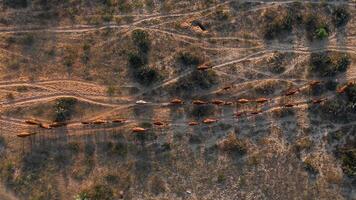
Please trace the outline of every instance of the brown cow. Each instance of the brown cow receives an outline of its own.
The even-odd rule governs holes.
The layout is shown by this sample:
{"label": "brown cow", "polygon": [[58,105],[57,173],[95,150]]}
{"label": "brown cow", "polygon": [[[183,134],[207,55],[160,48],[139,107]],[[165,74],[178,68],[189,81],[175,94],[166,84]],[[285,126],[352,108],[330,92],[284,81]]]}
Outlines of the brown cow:
{"label": "brown cow", "polygon": [[208,65],[204,64],[197,67],[197,69],[201,71],[204,71],[210,68]]}
{"label": "brown cow", "polygon": [[229,101],[227,101],[223,103],[225,104],[223,105],[233,105],[233,102]]}
{"label": "brown cow", "polygon": [[321,99],[313,99],[312,102],[314,104],[319,104],[327,100],[327,98],[323,98]]}
{"label": "brown cow", "polygon": [[236,112],[235,115],[237,117],[239,117],[243,115],[245,113],[243,112]]}
{"label": "brown cow", "polygon": [[217,119],[213,119],[207,118],[208,119],[204,119],[203,122],[203,123],[208,124],[216,123],[218,120]]}
{"label": "brown cow", "polygon": [[268,99],[266,98],[259,98],[254,101],[258,103],[263,103],[268,101]]}
{"label": "brown cow", "polygon": [[207,104],[207,102],[199,100],[194,100],[192,103],[195,105],[202,105]]}
{"label": "brown cow", "polygon": [[179,105],[184,103],[182,100],[178,99],[173,99],[171,102],[171,104],[174,104]]}
{"label": "brown cow", "polygon": [[223,90],[229,90],[233,87],[229,86],[226,86],[221,89]]}
{"label": "brown cow", "polygon": [[349,86],[348,84],[346,85],[345,85],[337,89],[337,93],[341,94],[344,93]]}
{"label": "brown cow", "polygon": [[30,120],[25,120],[25,123],[31,125],[41,125],[41,124],[38,120],[28,119]]}
{"label": "brown cow", "polygon": [[124,119],[115,119],[111,121],[114,123],[124,123],[127,121]]}
{"label": "brown cow", "polygon": [[236,102],[243,104],[250,102],[250,100],[246,99],[240,99]]}
{"label": "brown cow", "polygon": [[315,80],[314,81],[310,81],[308,84],[312,87],[317,85],[321,83],[321,81]]}
{"label": "brown cow", "polygon": [[290,96],[295,94],[301,90],[298,89],[292,89],[288,91],[285,93],[285,96]]}
{"label": "brown cow", "polygon": [[164,124],[164,123],[159,121],[155,121],[153,124],[157,126],[163,126]]}
{"label": "brown cow", "polygon": [[100,124],[104,124],[108,122],[105,120],[100,119],[90,122],[93,124],[99,125]]}
{"label": "brown cow", "polygon": [[214,100],[210,103],[217,105],[220,105],[224,103],[224,101],[220,100]]}
{"label": "brown cow", "polygon": [[50,124],[45,123],[41,123],[40,126],[41,128],[48,129],[52,129],[52,126],[51,128]]}
{"label": "brown cow", "polygon": [[257,111],[252,111],[251,114],[256,115],[263,112],[261,111],[263,110],[255,110]]}
{"label": "brown cow", "polygon": [[34,134],[32,133],[25,132],[17,134],[17,137],[23,138],[28,137]]}
{"label": "brown cow", "polygon": [[190,126],[194,126],[198,125],[198,122],[192,121],[193,122],[189,122],[188,125]]}
{"label": "brown cow", "polygon": [[52,122],[54,123],[49,124],[50,127],[55,128],[65,126],[68,124],[64,122]]}
{"label": "brown cow", "polygon": [[136,133],[142,133],[146,131],[146,129],[141,127],[135,127],[131,130]]}
{"label": "brown cow", "polygon": [[288,103],[283,106],[285,107],[294,107],[296,105],[289,103]]}

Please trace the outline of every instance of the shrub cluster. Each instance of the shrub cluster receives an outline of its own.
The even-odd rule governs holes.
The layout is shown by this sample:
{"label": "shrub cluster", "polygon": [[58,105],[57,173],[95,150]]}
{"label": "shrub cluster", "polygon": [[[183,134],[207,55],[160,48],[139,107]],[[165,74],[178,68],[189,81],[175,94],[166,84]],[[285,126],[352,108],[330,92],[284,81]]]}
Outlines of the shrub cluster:
{"label": "shrub cluster", "polygon": [[150,85],[155,82],[159,81],[161,79],[161,75],[155,70],[147,66],[148,62],[148,55],[147,55],[150,49],[150,45],[149,34],[146,32],[142,30],[135,30],[132,34],[132,39],[133,43],[137,49],[137,52],[130,52],[128,55],[128,62],[130,69],[132,72],[134,79],[138,82],[143,85]]}
{"label": "shrub cluster", "polygon": [[75,104],[77,103],[77,99],[73,98],[62,98],[56,101],[54,109],[55,109],[55,121],[58,122],[63,122],[70,119],[73,113]]}
{"label": "shrub cluster", "polygon": [[335,53],[323,52],[321,53],[312,53],[310,59],[310,64],[311,66],[310,71],[314,73],[318,73],[321,76],[333,76],[341,72],[345,72],[350,64],[350,60],[348,55],[344,53]]}

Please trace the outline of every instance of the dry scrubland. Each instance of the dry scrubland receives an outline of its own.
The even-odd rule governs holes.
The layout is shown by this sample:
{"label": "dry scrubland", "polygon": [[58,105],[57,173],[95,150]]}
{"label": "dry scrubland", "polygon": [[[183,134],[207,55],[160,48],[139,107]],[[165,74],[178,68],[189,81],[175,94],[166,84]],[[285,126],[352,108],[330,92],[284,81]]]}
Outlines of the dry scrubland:
{"label": "dry scrubland", "polygon": [[[0,8],[0,200],[53,200],[182,199],[333,199],[356,199],[356,82],[356,3],[352,1],[294,1],[278,1],[170,0],[1,0]],[[137,105],[137,100],[145,100],[147,104]]]}

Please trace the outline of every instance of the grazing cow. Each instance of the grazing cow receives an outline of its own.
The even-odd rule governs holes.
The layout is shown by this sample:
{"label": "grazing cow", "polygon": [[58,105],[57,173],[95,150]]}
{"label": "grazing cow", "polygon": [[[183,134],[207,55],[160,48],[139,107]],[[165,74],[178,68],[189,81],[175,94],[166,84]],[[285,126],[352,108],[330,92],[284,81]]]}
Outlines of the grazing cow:
{"label": "grazing cow", "polygon": [[243,104],[250,102],[250,100],[246,99],[240,99],[236,102]]}
{"label": "grazing cow", "polygon": [[138,133],[142,133],[146,131],[146,129],[141,127],[134,127],[132,130],[132,132]]}
{"label": "grazing cow", "polygon": [[149,103],[143,100],[139,100],[135,102],[137,103],[135,104],[138,104],[141,105],[139,104],[143,105]]}
{"label": "grazing cow", "polygon": [[195,105],[202,105],[207,104],[207,102],[199,100],[194,100],[192,103]]}
{"label": "grazing cow", "polygon": [[124,123],[127,121],[124,119],[115,119],[111,121],[114,123]]}
{"label": "grazing cow", "polygon": [[98,119],[98,120],[93,121],[90,123],[98,125],[100,124],[104,124],[108,122],[105,120]]}
{"label": "grazing cow", "polygon": [[163,126],[165,124],[163,122],[157,121],[153,123],[154,125],[159,126]]}
{"label": "grazing cow", "polygon": [[17,134],[17,137],[23,138],[28,137],[34,134],[32,133],[25,132]]}
{"label": "grazing cow", "polygon": [[171,104],[174,104],[179,105],[184,103],[182,100],[178,99],[173,99],[171,102]]}
{"label": "grazing cow", "polygon": [[189,122],[188,125],[191,126],[197,126],[198,124],[198,122],[192,121],[193,122]]}
{"label": "grazing cow", "polygon": [[256,110],[258,111],[252,111],[251,114],[256,115],[260,113],[262,113],[262,111],[260,110]]}
{"label": "grazing cow", "polygon": [[31,120],[25,120],[25,123],[31,125],[38,125],[38,126],[42,124],[37,120],[29,119]]}
{"label": "grazing cow", "polygon": [[229,90],[233,87],[229,86],[226,86],[221,89],[223,90]]}
{"label": "grazing cow", "polygon": [[266,98],[259,98],[254,101],[258,103],[263,103],[268,101],[268,99]]}
{"label": "grazing cow", "polygon": [[81,124],[86,124],[84,125],[89,124],[92,122],[86,121],[82,121]]}
{"label": "grazing cow", "polygon": [[40,126],[41,128],[48,129],[52,129],[51,125],[46,123],[41,123]]}
{"label": "grazing cow", "polygon": [[327,100],[327,98],[323,98],[321,99],[313,99],[312,102],[314,104],[319,104]]}
{"label": "grazing cow", "polygon": [[198,66],[197,69],[201,71],[204,71],[210,68],[211,67],[205,64],[202,65]]}
{"label": "grazing cow", "polygon": [[285,94],[285,96],[290,96],[295,94],[301,90],[298,89],[294,89],[287,91]]}
{"label": "grazing cow", "polygon": [[220,100],[214,100],[210,103],[217,105],[220,105],[224,103],[224,101]]}
{"label": "grazing cow", "polygon": [[217,119],[213,119],[207,118],[208,119],[204,119],[203,122],[203,123],[208,124],[216,123],[218,120]]}
{"label": "grazing cow", "polygon": [[321,83],[321,81],[313,80],[315,81],[311,81],[307,84],[310,84],[308,85],[312,87],[317,85]]}
{"label": "grazing cow", "polygon": [[233,105],[233,102],[229,101],[225,101],[227,102],[224,102],[224,105],[230,106],[228,105]]}
{"label": "grazing cow", "polygon": [[64,122],[52,122],[54,123],[49,124],[50,127],[55,128],[65,126],[68,124]]}
{"label": "grazing cow", "polygon": [[288,103],[283,106],[285,107],[294,107],[294,104]]}
{"label": "grazing cow", "polygon": [[346,85],[345,85],[337,89],[337,93],[341,94],[344,93],[349,86],[348,84]]}

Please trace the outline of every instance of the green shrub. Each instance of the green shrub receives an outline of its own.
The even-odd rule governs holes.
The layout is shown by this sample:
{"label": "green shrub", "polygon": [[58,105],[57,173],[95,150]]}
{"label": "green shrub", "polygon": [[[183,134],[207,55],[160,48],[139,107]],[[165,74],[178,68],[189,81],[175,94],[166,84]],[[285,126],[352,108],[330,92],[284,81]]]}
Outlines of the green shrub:
{"label": "green shrub", "polygon": [[132,32],[132,40],[135,46],[138,47],[141,52],[146,53],[149,51],[151,42],[150,43],[149,35],[146,31],[138,29]]}
{"label": "green shrub", "polygon": [[340,7],[336,8],[333,12],[333,22],[336,27],[341,27],[346,25],[350,19],[350,15],[346,9],[342,7]]}
{"label": "green shrub", "polygon": [[349,87],[348,87],[346,91],[347,96],[350,102],[351,101],[352,103],[356,103],[356,85],[354,85]]}
{"label": "green shrub", "polygon": [[321,39],[327,38],[329,34],[328,33],[327,29],[323,27],[318,28],[315,32],[315,34],[316,38]]}
{"label": "green shrub", "polygon": [[60,122],[62,122],[70,119],[73,112],[74,111],[74,107],[77,102],[77,99],[73,98],[62,98],[56,101],[54,108],[56,114],[55,117],[55,121]]}
{"label": "green shrub", "polygon": [[188,52],[180,52],[177,57],[177,61],[184,65],[185,66],[196,66],[200,64],[201,62],[201,61],[198,56]]}
{"label": "green shrub", "polygon": [[114,199],[114,195],[113,191],[109,186],[105,185],[95,185],[95,186],[90,189],[90,190],[86,192],[88,197],[88,199],[93,200],[112,200]]}
{"label": "green shrub", "polygon": [[143,57],[139,54],[130,52],[128,55],[128,60],[130,68],[135,69],[133,70],[140,68],[146,64],[145,58]]}
{"label": "green shrub", "polygon": [[283,33],[289,33],[292,31],[293,27],[293,20],[294,20],[291,14],[287,11],[275,12],[276,11],[271,11],[267,13],[266,13],[264,21],[263,34],[265,39],[269,40],[274,39],[278,36],[279,36]]}
{"label": "green shrub", "polygon": [[341,72],[345,72],[350,64],[350,60],[348,55],[343,53],[337,53],[323,52],[321,53],[312,53],[310,57],[310,64],[311,66],[310,71],[314,73],[318,73],[321,76],[333,76]]}
{"label": "green shrub", "polygon": [[4,0],[3,3],[4,1],[4,5],[12,8],[26,8],[28,5],[27,0]]}
{"label": "green shrub", "polygon": [[347,151],[343,152],[341,157],[342,163],[342,168],[345,174],[351,177],[356,177],[356,152],[351,150],[349,151]]}
{"label": "green shrub", "polygon": [[161,79],[161,75],[155,70],[147,67],[142,67],[134,72],[134,76],[137,82],[141,83],[140,84],[148,86],[160,80]]}

